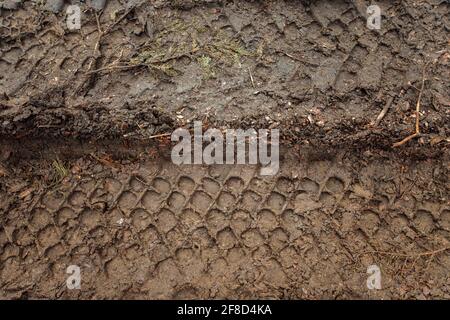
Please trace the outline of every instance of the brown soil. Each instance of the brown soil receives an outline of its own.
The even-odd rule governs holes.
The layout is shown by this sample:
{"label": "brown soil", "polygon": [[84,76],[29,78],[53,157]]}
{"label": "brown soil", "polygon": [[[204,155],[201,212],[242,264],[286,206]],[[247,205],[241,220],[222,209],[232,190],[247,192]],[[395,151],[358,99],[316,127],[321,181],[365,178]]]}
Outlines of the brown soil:
{"label": "brown soil", "polygon": [[[0,294],[2,298],[167,298],[450,298],[450,218],[449,143],[450,129],[449,88],[449,1],[378,1],[384,15],[380,31],[367,30],[364,15],[368,1],[144,1],[110,1],[97,22],[94,11],[84,11],[81,31],[67,31],[64,15],[43,11],[35,1],[26,1],[16,10],[0,10]],[[168,137],[153,139],[154,135],[192,124],[197,119],[214,128],[280,128],[283,140],[281,170],[275,177],[259,177],[256,166],[175,166],[170,162]],[[420,122],[421,136],[395,149],[392,145],[414,132],[414,112],[423,79]],[[66,267],[75,264],[82,268],[82,290],[66,289]],[[382,270],[382,290],[367,290],[367,266],[377,264]],[[391,98],[390,109],[377,126],[374,121]]]}

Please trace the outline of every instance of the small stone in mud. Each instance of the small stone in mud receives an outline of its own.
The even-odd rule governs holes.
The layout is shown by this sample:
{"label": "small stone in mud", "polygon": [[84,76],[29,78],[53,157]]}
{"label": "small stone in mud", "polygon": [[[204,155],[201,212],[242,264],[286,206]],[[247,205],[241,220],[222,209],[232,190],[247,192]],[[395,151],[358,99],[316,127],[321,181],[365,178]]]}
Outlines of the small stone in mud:
{"label": "small stone in mud", "polygon": [[92,0],[90,1],[89,2],[89,6],[98,11],[104,9],[106,2],[106,0]]}
{"label": "small stone in mud", "polygon": [[6,9],[9,10],[16,10],[19,6],[21,2],[24,2],[21,0],[5,0],[0,3],[0,8]]}
{"label": "small stone in mud", "polygon": [[9,147],[4,146],[0,152],[0,161],[5,161],[9,159],[11,157],[12,153],[12,149]]}
{"label": "small stone in mud", "polygon": [[64,0],[47,0],[46,4],[45,5],[45,9],[52,12],[57,13],[61,11],[64,5]]}
{"label": "small stone in mud", "polygon": [[1,127],[4,129],[8,129],[6,128],[10,127],[10,121],[6,120],[1,124]]}

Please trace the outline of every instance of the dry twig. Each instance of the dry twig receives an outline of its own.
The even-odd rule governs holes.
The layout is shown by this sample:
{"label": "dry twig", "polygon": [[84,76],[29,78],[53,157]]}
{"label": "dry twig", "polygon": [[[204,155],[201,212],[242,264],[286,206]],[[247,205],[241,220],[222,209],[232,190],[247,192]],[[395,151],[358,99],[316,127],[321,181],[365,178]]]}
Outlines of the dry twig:
{"label": "dry twig", "polygon": [[400,141],[393,144],[393,147],[398,147],[404,144],[410,140],[419,136],[420,136],[420,113],[421,99],[423,94],[425,82],[425,78],[426,70],[428,64],[426,64],[423,69],[422,80],[421,88],[419,92],[418,101],[417,99],[415,114],[416,118],[415,129],[415,133],[407,137]]}
{"label": "dry twig", "polygon": [[433,256],[440,253],[450,250],[450,246],[448,246],[443,248],[435,250],[423,252],[424,253],[414,254],[406,254],[393,252],[383,251],[371,251],[366,253],[388,255],[396,257],[407,258],[417,258],[427,256]]}
{"label": "dry twig", "polygon": [[393,102],[394,98],[394,97],[391,96],[388,100],[384,107],[376,119],[373,124],[374,127],[377,127],[380,123],[388,111]]}

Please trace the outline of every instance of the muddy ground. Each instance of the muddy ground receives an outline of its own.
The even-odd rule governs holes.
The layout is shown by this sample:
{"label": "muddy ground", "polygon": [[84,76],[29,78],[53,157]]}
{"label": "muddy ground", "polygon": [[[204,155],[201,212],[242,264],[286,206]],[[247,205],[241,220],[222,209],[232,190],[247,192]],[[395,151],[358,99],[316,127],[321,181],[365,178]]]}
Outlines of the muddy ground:
{"label": "muddy ground", "polygon": [[[16,9],[0,9],[0,298],[274,298],[278,299],[319,298],[450,299],[450,254],[449,143],[450,130],[449,87],[449,1],[377,1],[382,13],[381,30],[368,30],[365,9],[370,1],[110,1],[103,11],[93,11],[82,3],[82,29],[68,30],[65,12],[46,12],[42,1],[20,1]],[[170,138],[164,135],[181,126],[189,128],[194,120],[202,120],[206,127],[235,128],[279,128],[282,136],[281,169],[275,177],[260,177],[256,165],[176,166],[170,162]],[[66,285],[68,265],[79,265],[82,271],[81,290],[69,290]],[[374,264],[381,268],[382,290],[367,290],[367,267]],[[414,132],[418,98],[420,97],[420,135],[397,148],[391,146]],[[375,120],[387,105],[385,117]]]}

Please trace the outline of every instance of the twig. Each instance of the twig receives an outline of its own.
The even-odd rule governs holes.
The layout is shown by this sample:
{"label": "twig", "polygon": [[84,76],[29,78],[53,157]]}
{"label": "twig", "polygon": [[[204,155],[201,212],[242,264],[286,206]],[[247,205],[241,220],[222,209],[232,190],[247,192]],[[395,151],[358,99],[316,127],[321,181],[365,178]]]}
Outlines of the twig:
{"label": "twig", "polygon": [[446,250],[450,250],[450,246],[448,246],[443,248],[431,251],[429,251],[417,254],[405,254],[392,252],[382,251],[371,251],[366,253],[372,253],[388,255],[400,257],[409,258],[416,258],[426,256],[433,256],[439,253],[445,252]]}
{"label": "twig", "polygon": [[[98,33],[98,37],[95,46],[94,45],[93,56],[96,57],[97,55],[97,51],[101,56],[100,47],[100,42],[102,37],[104,33],[101,29],[100,22],[98,14],[94,11],[95,16],[97,25]],[[96,59],[92,59],[89,64],[88,69],[89,71],[91,69],[92,65]]]}
{"label": "twig", "polygon": [[393,144],[393,147],[398,147],[404,144],[410,140],[416,137],[420,136],[420,113],[421,99],[423,94],[425,82],[426,66],[427,68],[428,63],[423,67],[422,82],[421,87],[416,105],[415,116],[416,116],[415,129],[415,133],[405,138],[401,141]]}
{"label": "twig", "polygon": [[145,66],[147,66],[143,64],[137,64],[133,65],[115,65],[117,66],[111,65],[97,69],[87,72],[86,74],[98,73],[99,72],[112,70],[117,69],[131,69],[136,67]]}
{"label": "twig", "polygon": [[255,88],[255,85],[253,77],[249,66],[248,70],[250,78],[253,88]]}
{"label": "twig", "polygon": [[292,59],[302,63],[308,65],[315,67],[317,67],[320,65],[318,64],[304,60],[304,59],[294,56],[293,55],[283,51],[278,50],[275,52],[283,54],[288,57]]}
{"label": "twig", "polygon": [[410,140],[412,140],[414,138],[418,137],[420,134],[420,132],[417,132],[407,137],[399,142],[394,143],[393,146],[394,147],[398,147],[404,144]]}
{"label": "twig", "polygon": [[380,123],[388,111],[393,102],[394,98],[394,97],[391,96],[388,100],[384,107],[376,119],[373,124],[374,127],[377,127]]}
{"label": "twig", "polygon": [[90,61],[88,68],[85,74],[84,80],[79,84],[75,91],[78,94],[87,81],[89,84],[94,79],[95,79],[93,75],[97,72],[92,72],[92,67],[94,63],[97,68],[98,66],[99,59],[102,55],[101,50],[100,51],[102,41],[104,36],[111,32],[114,27],[119,23],[133,10],[138,6],[134,5],[129,8],[126,12],[115,21],[108,26],[102,31],[100,24],[100,19],[96,12],[94,12],[96,20],[98,31],[98,38],[94,47],[93,60]]}
{"label": "twig", "polygon": [[172,134],[170,133],[165,133],[163,134],[153,135],[149,137],[148,138],[148,139],[152,139],[162,137],[169,136]]}
{"label": "twig", "polygon": [[126,12],[110,25],[107,28],[104,33],[105,34],[109,32],[119,23],[133,10],[142,3],[141,1],[141,3],[130,7]]}
{"label": "twig", "polygon": [[109,166],[115,168],[120,168],[120,165],[112,161],[111,161],[97,157],[94,153],[90,153],[90,154],[94,159],[98,161],[104,165]]}
{"label": "twig", "polygon": [[[146,138],[147,139],[153,139],[163,137],[169,136],[172,134],[170,133],[165,133],[163,134],[153,135]],[[124,134],[123,137],[126,138],[132,136],[136,134],[135,132],[129,132],[131,133]]]}

